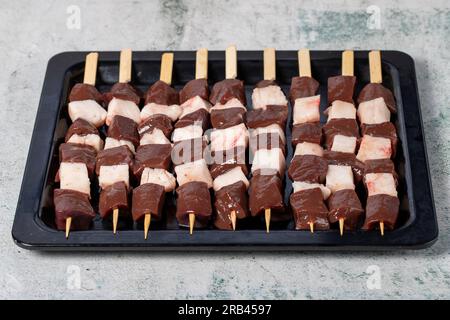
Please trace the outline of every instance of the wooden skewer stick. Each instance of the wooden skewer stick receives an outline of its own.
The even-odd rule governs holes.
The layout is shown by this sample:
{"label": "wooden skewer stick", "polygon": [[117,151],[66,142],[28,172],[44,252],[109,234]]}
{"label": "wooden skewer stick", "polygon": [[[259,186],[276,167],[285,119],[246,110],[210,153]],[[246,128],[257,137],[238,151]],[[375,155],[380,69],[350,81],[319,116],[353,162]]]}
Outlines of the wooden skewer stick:
{"label": "wooden skewer stick", "polygon": [[313,222],[309,222],[310,230],[311,233],[314,233],[314,223]]}
{"label": "wooden skewer stick", "polygon": [[196,58],[195,79],[207,79],[208,77],[208,51],[206,48],[202,48],[196,51]]}
{"label": "wooden skewer stick", "polygon": [[265,216],[266,228],[266,232],[269,233],[270,231],[270,226],[271,214],[271,210],[272,209],[268,208],[266,209],[265,210]]}
{"label": "wooden skewer stick", "polygon": [[236,227],[236,220],[237,218],[235,210],[234,210],[232,211],[231,212],[231,220],[233,231],[235,231]]}
{"label": "wooden skewer stick", "polygon": [[146,213],[144,219],[144,239],[147,240],[148,236],[148,232],[150,227],[151,219],[151,215],[150,213]]}
{"label": "wooden skewer stick", "polygon": [[381,55],[380,51],[372,51],[369,53],[369,57],[370,77],[370,82],[373,83],[382,83],[382,76],[381,59]]}
{"label": "wooden skewer stick", "polygon": [[342,53],[342,75],[345,76],[353,76],[354,74],[354,52],[350,50],[347,50]]}
{"label": "wooden skewer stick", "polygon": [[117,208],[116,207],[113,211],[113,233],[116,234],[118,222],[119,214],[119,209]]}
{"label": "wooden skewer stick", "polygon": [[123,49],[120,54],[119,81],[121,83],[127,83],[131,81],[132,61],[132,50],[130,49]]}
{"label": "wooden skewer stick", "polygon": [[226,58],[225,75],[226,79],[235,79],[237,76],[237,50],[235,45],[230,45],[230,46],[226,48],[226,55],[225,60]]}
{"label": "wooden skewer stick", "polygon": [[311,70],[311,66],[310,53],[308,49],[302,49],[298,51],[299,69],[299,75],[302,77],[311,77],[312,75]]}
{"label": "wooden skewer stick", "polygon": [[68,217],[66,220],[66,229],[65,231],[66,239],[68,239],[71,225],[72,219],[72,217]]}
{"label": "wooden skewer stick", "polygon": [[171,86],[172,80],[174,54],[172,53],[164,53],[162,56],[161,62],[160,79],[162,81]]}
{"label": "wooden skewer stick", "polygon": [[381,236],[384,236],[384,221],[380,221],[379,223]]}
{"label": "wooden skewer stick", "polygon": [[339,221],[339,223],[340,235],[343,236],[344,230],[344,218],[340,218]]}
{"label": "wooden skewer stick", "polygon": [[193,230],[195,222],[195,214],[193,213],[189,213],[189,225],[190,235],[194,234],[193,233]]}
{"label": "wooden skewer stick", "polygon": [[275,49],[273,48],[265,48],[264,51],[264,80],[275,80],[276,78],[276,56]]}
{"label": "wooden skewer stick", "polygon": [[83,83],[91,85],[95,85],[96,81],[96,77],[98,60],[98,53],[94,52],[87,54],[86,59],[85,65],[84,78]]}

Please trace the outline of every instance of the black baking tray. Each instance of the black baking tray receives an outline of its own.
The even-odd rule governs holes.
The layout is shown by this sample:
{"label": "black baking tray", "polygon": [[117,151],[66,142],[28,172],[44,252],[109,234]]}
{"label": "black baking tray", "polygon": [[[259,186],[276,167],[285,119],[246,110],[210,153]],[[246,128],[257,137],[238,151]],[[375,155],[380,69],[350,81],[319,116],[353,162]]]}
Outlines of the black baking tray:
{"label": "black baking tray", "polygon": [[[269,235],[265,231],[263,220],[252,220],[239,224],[237,231],[223,231],[212,228],[194,231],[193,235],[176,223],[170,203],[166,208],[162,222],[153,223],[148,239],[144,240],[142,226],[127,222],[122,222],[116,235],[112,233],[110,223],[95,219],[91,231],[71,231],[69,239],[65,238],[64,232],[55,230],[53,224],[54,215],[51,197],[54,186],[54,176],[58,167],[58,148],[70,123],[67,112],[67,98],[71,88],[75,83],[82,82],[86,52],[64,52],[52,57],[48,64],[17,207],[12,233],[15,244],[27,249],[72,251],[137,250],[169,251],[178,250],[211,250],[362,250],[416,249],[428,247],[437,240],[438,230],[425,145],[414,64],[413,59],[407,54],[397,51],[382,51],[383,84],[393,91],[397,101],[398,112],[394,119],[400,140],[395,162],[399,177],[399,196],[401,204],[398,227],[393,231],[386,231],[383,238],[377,230],[348,232],[341,237],[336,229],[314,232],[295,230],[292,217],[289,221],[273,223]],[[341,73],[341,51],[311,51],[312,75],[321,83],[321,112],[327,107],[326,90],[327,78]],[[133,52],[133,85],[144,91],[159,78],[161,52],[147,52]],[[245,82],[249,108],[251,108],[251,91],[256,83],[263,78],[263,51],[238,51],[238,77]],[[118,80],[119,62],[119,52],[100,52],[97,86],[101,92],[107,91]],[[277,80],[284,92],[288,94],[291,78],[298,75],[297,51],[277,51]],[[194,77],[195,51],[176,51],[174,58],[173,85],[177,90]],[[357,78],[356,95],[369,81],[368,51],[355,51],[355,74]],[[223,51],[210,51],[209,56],[209,84],[224,79],[225,55]],[[286,203],[293,187],[286,178]],[[288,141],[287,162],[292,156],[292,147]],[[289,141],[290,133],[289,126],[286,133]]]}

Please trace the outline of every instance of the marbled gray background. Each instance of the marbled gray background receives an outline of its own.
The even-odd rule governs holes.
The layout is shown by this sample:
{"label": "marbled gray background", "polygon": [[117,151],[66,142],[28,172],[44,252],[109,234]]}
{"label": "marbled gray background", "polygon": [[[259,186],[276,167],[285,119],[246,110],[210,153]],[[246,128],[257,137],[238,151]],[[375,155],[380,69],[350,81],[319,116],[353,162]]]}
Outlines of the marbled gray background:
{"label": "marbled gray background", "polygon": [[[0,0],[0,126],[2,130],[0,192],[0,298],[202,298],[450,298],[449,211],[450,171],[450,78],[448,74],[450,53],[450,4],[446,1],[342,1],[272,1],[200,1],[167,0],[163,1],[66,1],[14,1]],[[282,50],[306,47],[314,49],[393,49],[405,51],[415,58],[429,156],[440,231],[439,241],[428,250],[388,253],[214,253],[140,254],[136,253],[44,254],[22,250],[14,245],[10,235],[16,204],[47,61],[55,53],[70,50],[118,50],[126,46],[136,50],[195,49],[203,46],[221,51],[230,43],[234,43],[242,50],[259,49],[270,45]],[[69,30],[66,26],[67,6],[77,4],[81,10],[81,30]],[[381,290],[368,290],[366,283],[368,276],[366,272],[369,265],[377,265],[381,271]],[[381,9],[381,30],[367,28],[369,16],[365,9],[375,4]],[[73,264],[81,269],[81,289],[67,289],[68,268]]]}

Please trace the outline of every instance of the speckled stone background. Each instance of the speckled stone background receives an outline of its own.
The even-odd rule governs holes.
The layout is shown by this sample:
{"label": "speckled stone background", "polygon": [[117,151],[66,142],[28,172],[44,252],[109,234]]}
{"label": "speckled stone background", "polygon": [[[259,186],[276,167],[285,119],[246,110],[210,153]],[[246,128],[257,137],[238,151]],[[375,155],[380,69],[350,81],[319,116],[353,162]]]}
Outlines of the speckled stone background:
{"label": "speckled stone background", "polygon": [[[450,223],[449,219],[450,163],[450,77],[448,73],[450,54],[450,4],[446,1],[300,1],[296,0],[208,1],[167,0],[163,1],[74,1],[0,1],[0,126],[2,130],[0,192],[0,298],[78,298],[87,299],[110,298],[277,298],[298,299],[323,298],[450,298]],[[50,57],[58,52],[72,50],[117,50],[128,46],[136,50],[193,49],[203,46],[221,51],[228,43],[235,43],[242,50],[259,49],[270,45],[282,50],[306,47],[314,49],[392,49],[405,51],[415,58],[440,234],[438,242],[428,250],[385,253],[202,253],[141,254],[137,253],[47,254],[25,251],[14,245],[10,234],[18,195],[47,62]],[[67,27],[68,7],[74,3],[80,8],[81,28],[73,30]],[[381,282],[377,289],[367,285],[370,271],[369,265],[379,269]],[[380,12],[381,29],[372,24],[373,7]],[[79,270],[80,284],[72,280]]]}

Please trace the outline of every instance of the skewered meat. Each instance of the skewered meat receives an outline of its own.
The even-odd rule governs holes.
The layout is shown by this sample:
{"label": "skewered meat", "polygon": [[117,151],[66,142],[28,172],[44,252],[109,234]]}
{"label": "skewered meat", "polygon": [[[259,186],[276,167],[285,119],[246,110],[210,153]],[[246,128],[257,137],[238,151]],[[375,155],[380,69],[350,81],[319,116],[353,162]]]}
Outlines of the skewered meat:
{"label": "skewered meat", "polygon": [[142,171],[146,168],[158,168],[166,170],[170,170],[169,169],[171,162],[171,154],[172,148],[171,144],[148,144],[139,146],[135,155],[135,160],[133,166],[133,173],[136,177],[140,177]]}
{"label": "skewered meat", "polygon": [[396,183],[393,175],[389,173],[370,173],[365,175],[364,179],[368,192],[368,197],[380,194],[384,194],[392,196],[397,197]]}
{"label": "skewered meat", "polygon": [[213,151],[228,150],[241,147],[245,149],[248,145],[249,135],[246,127],[242,122],[241,124],[231,127],[224,129],[216,129],[211,132],[211,150]]}
{"label": "skewered meat", "polygon": [[338,134],[333,137],[332,145],[330,150],[333,151],[337,152],[350,153],[354,154],[354,153],[356,149],[357,142],[357,138],[355,137],[350,137]]}
{"label": "skewered meat", "polygon": [[172,120],[168,117],[164,115],[160,114],[155,114],[139,124],[138,128],[138,132],[140,136],[141,136],[148,132],[152,132],[154,129],[158,129],[162,131],[167,138],[170,138],[170,134],[172,133],[173,129]]}
{"label": "skewered meat", "polygon": [[295,149],[294,156],[301,155],[299,156],[306,155],[314,155],[319,157],[323,157],[323,152],[324,154],[322,147],[318,144],[311,143],[307,142],[303,142],[296,145]]}
{"label": "skewered meat", "polygon": [[319,88],[319,84],[316,80],[311,77],[306,77],[293,77],[291,81],[290,94],[290,99],[292,104],[294,105],[296,100],[300,98],[315,96],[317,93]]}
{"label": "skewered meat", "polygon": [[359,104],[357,113],[361,124],[379,124],[391,121],[390,120],[390,112],[383,98],[376,98],[376,99],[363,102]]}
{"label": "skewered meat", "polygon": [[172,140],[174,142],[176,142],[184,140],[188,140],[192,139],[201,138],[203,134],[203,130],[201,126],[199,125],[188,125],[190,126],[180,127],[182,128],[177,128],[173,131]]}
{"label": "skewered meat", "polygon": [[331,106],[327,109],[325,110],[325,114],[328,115],[328,121],[332,120],[333,119],[356,119],[356,109],[352,103],[342,102],[344,101],[334,101]]}
{"label": "skewered meat", "polygon": [[288,171],[288,175],[291,180],[296,181],[300,181],[312,183],[323,183],[327,174],[328,167],[328,163],[323,157],[315,155],[296,155],[292,160],[289,167]]}
{"label": "skewered meat", "polygon": [[187,183],[196,181],[199,182],[204,182],[210,189],[213,185],[213,181],[209,171],[205,159],[201,159],[199,160],[179,165],[175,167],[175,172],[177,177],[177,181],[180,186],[182,186]]}
{"label": "skewered meat", "polygon": [[279,86],[275,84],[270,83],[269,85],[262,87],[257,85],[257,86],[253,91],[252,95],[253,109],[261,109],[266,110],[267,106],[287,106],[287,100],[284,94]]}
{"label": "skewered meat", "polygon": [[88,145],[84,145],[68,143],[62,143],[59,148],[59,158],[60,162],[69,163],[82,163],[86,165],[90,178],[94,175],[95,168],[96,162],[96,156],[97,154],[95,149]]}
{"label": "skewered meat", "polygon": [[143,122],[155,115],[163,115],[167,117],[172,121],[176,121],[178,119],[182,112],[182,108],[178,105],[171,105],[169,106],[165,105],[161,105],[153,103],[149,103],[145,105],[141,111],[140,116],[141,121]]}
{"label": "skewered meat", "polygon": [[141,185],[133,190],[132,205],[132,215],[134,221],[139,221],[143,219],[146,214],[150,214],[157,220],[161,218],[162,209],[164,204],[165,196],[165,191],[164,187],[158,184],[150,183],[141,184]]}
{"label": "skewered meat", "polygon": [[55,189],[53,195],[55,210],[55,218],[56,228],[59,230],[65,230],[67,218],[72,218],[70,229],[73,230],[88,230],[92,221],[95,217],[95,213],[89,201],[89,196],[85,193],[72,190]]}
{"label": "skewered meat", "polygon": [[117,165],[110,165],[108,166],[104,165],[100,166],[99,180],[99,184],[102,189],[104,189],[109,186],[117,182],[124,182],[128,189],[129,187],[129,166],[126,164],[121,164]]}
{"label": "skewered meat", "polygon": [[231,212],[234,211],[237,219],[244,219],[249,215],[248,208],[247,191],[247,187],[245,183],[239,180],[238,182],[224,186],[215,192],[215,201],[214,203],[216,211],[216,215],[214,220],[214,224],[218,229],[227,230],[232,230]]}
{"label": "skewered meat", "polygon": [[296,228],[298,230],[310,229],[310,223],[314,223],[314,230],[329,230],[329,223],[327,218],[328,210],[322,199],[323,195],[321,189],[316,187],[313,187],[294,192],[290,197],[290,202],[294,217]]}
{"label": "skewered meat", "polygon": [[236,167],[232,169],[221,175],[220,175],[214,179],[213,184],[214,191],[218,191],[222,188],[240,181],[244,183],[247,189],[249,185],[249,182],[247,178],[242,171],[241,167]]}
{"label": "skewered meat", "polygon": [[99,201],[99,210],[100,216],[104,219],[111,215],[114,209],[119,209],[119,214],[123,216],[128,215],[127,208],[128,210],[128,196],[127,185],[122,181],[118,181],[107,186],[101,191]]}
{"label": "skewered meat", "polygon": [[353,103],[353,99],[354,89],[356,81],[356,77],[352,76],[336,76],[328,78],[328,103],[331,104],[337,100],[350,103]]}
{"label": "skewered meat", "polygon": [[385,102],[391,113],[396,113],[396,105],[394,96],[390,90],[385,87],[381,84],[375,83],[369,83],[362,89],[358,97],[358,102],[359,104],[363,102],[373,100],[379,98],[383,98]]}
{"label": "skewered meat", "polygon": [[392,155],[392,148],[390,139],[379,137],[373,137],[369,135],[365,135],[362,139],[360,147],[357,155],[357,159],[363,162],[367,160],[384,159],[389,159]]}
{"label": "skewered meat", "polygon": [[106,119],[106,123],[109,127],[112,121],[115,116],[121,116],[129,118],[138,124],[139,124],[141,120],[140,115],[140,111],[138,105],[131,101],[127,100],[122,100],[117,98],[113,98],[110,102],[108,106],[108,110]]}
{"label": "skewered meat", "polygon": [[108,129],[108,137],[112,138],[116,140],[126,140],[130,142],[136,147],[138,146],[139,142],[139,135],[137,129],[137,124],[129,118],[121,116],[115,116],[112,121]]}
{"label": "skewered meat", "polygon": [[200,181],[191,181],[180,185],[177,189],[177,205],[176,216],[180,225],[189,225],[188,217],[190,213],[194,213],[196,218],[196,225],[204,225],[210,218],[212,214],[211,202],[211,198],[208,184]]}
{"label": "skewered meat", "polygon": [[320,121],[320,113],[319,109],[320,103],[320,95],[316,95],[318,96],[313,96],[309,97],[299,98],[295,100],[293,120],[293,125],[304,123],[312,123]]}
{"label": "skewered meat", "polygon": [[84,193],[90,196],[90,184],[88,172],[86,164],[82,163],[76,163],[62,162],[59,169],[60,189],[66,189],[73,190]]}
{"label": "skewered meat", "polygon": [[[265,209],[270,208],[272,212],[279,212],[284,210],[283,196],[282,191],[282,182],[280,178],[276,175],[254,174],[250,182],[249,193],[249,206],[252,216],[257,216],[263,213]],[[276,215],[273,216],[276,218]]]}
{"label": "skewered meat", "polygon": [[179,96],[180,104],[182,104],[188,100],[192,98],[197,96],[207,101],[209,98],[209,91],[208,84],[206,79],[195,79],[188,82],[179,93]]}
{"label": "skewered meat", "polygon": [[318,188],[321,190],[323,196],[323,200],[327,200],[328,198],[331,194],[331,190],[322,184],[305,182],[299,181],[295,181],[292,183],[293,189],[293,193],[299,192],[300,191]]}
{"label": "skewered meat", "polygon": [[161,186],[164,188],[165,192],[169,192],[174,190],[176,186],[176,180],[174,176],[169,172],[163,169],[157,168],[150,168],[148,167],[143,170],[141,177],[141,182],[140,180],[141,185],[148,184],[156,184]]}
{"label": "skewered meat", "polygon": [[329,165],[326,177],[326,187],[330,189],[332,193],[342,190],[349,189],[354,190],[355,186],[353,180],[353,174],[352,170],[350,166]]}
{"label": "skewered meat", "polygon": [[246,101],[244,85],[243,81],[236,79],[225,79],[225,80],[218,82],[213,86],[209,100],[213,105],[222,104],[226,104],[230,100],[234,98],[238,99],[242,105],[246,105]]}
{"label": "skewered meat", "polygon": [[267,174],[270,172],[276,171],[280,176],[284,176],[285,164],[285,157],[281,148],[274,148],[272,149],[260,149],[255,152],[251,169],[252,173],[254,173],[259,170],[261,174]]}
{"label": "skewered meat", "polygon": [[96,127],[100,127],[104,124],[107,117],[107,111],[100,105],[94,100],[86,100],[82,101],[75,101],[69,102],[68,107],[69,115],[72,121],[74,121],[78,119],[82,119],[87,121],[92,124]]}
{"label": "skewered meat", "polygon": [[155,128],[151,131],[146,132],[142,135],[140,141],[140,145],[153,144],[171,144],[171,142],[166,136],[163,131],[157,128]]}
{"label": "skewered meat", "polygon": [[130,150],[131,152],[135,153],[135,147],[131,141],[125,140],[118,140],[108,137],[105,140],[104,150],[114,148],[121,146],[127,146]]}
{"label": "skewered meat", "polygon": [[149,87],[148,91],[146,93],[145,100],[145,104],[154,103],[160,105],[168,106],[175,105],[179,105],[179,99],[177,91],[169,85],[163,81],[159,80]]}

